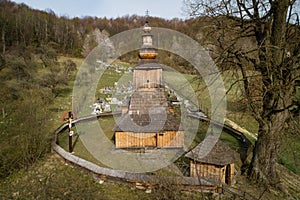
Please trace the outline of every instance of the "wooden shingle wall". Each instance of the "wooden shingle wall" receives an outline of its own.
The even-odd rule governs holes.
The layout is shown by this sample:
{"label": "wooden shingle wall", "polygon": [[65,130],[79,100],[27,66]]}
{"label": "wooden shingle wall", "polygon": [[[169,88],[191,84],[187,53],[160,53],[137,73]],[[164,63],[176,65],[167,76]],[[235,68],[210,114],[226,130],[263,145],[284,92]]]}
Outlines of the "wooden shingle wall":
{"label": "wooden shingle wall", "polygon": [[[210,164],[195,162],[192,160],[190,160],[190,176],[195,177],[201,177],[215,180],[219,182],[219,183],[231,185],[232,182],[234,178],[234,163],[226,165],[227,166],[221,166]],[[230,173],[228,174],[226,176],[226,173]]]}
{"label": "wooden shingle wall", "polygon": [[162,133],[158,133],[157,140],[157,147],[163,147],[161,148],[168,147],[180,148],[184,146],[184,132],[182,131],[166,131]]}
{"label": "wooden shingle wall", "polygon": [[166,132],[156,133],[144,133],[122,132],[116,132],[115,135],[115,142],[116,148],[142,148],[149,147],[170,148],[182,148],[184,145],[184,132],[182,131],[164,131]]}
{"label": "wooden shingle wall", "polygon": [[133,89],[144,88],[156,88],[161,86],[162,84],[162,69],[153,69],[149,70],[136,70],[134,71],[134,75],[133,84],[135,88]]}

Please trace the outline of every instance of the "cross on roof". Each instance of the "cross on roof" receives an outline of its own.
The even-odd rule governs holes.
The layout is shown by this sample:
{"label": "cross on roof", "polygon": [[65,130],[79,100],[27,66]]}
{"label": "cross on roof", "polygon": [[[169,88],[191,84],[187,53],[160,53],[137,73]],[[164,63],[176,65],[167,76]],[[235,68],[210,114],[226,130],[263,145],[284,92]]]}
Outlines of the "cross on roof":
{"label": "cross on roof", "polygon": [[147,9],[145,13],[146,13],[146,23],[148,23],[148,20],[150,11]]}
{"label": "cross on roof", "polygon": [[146,16],[148,19],[150,11],[147,9],[146,12]]}

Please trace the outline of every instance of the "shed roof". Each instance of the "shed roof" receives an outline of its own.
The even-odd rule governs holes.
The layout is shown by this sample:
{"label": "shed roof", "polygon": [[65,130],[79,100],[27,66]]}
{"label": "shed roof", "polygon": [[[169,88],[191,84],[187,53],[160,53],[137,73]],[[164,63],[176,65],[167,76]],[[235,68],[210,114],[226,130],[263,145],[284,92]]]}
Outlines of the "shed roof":
{"label": "shed roof", "polygon": [[236,151],[232,150],[229,146],[219,140],[217,142],[207,155],[203,157],[200,154],[200,149],[203,148],[209,148],[204,145],[203,141],[193,149],[186,154],[185,157],[187,157],[198,162],[209,164],[218,165],[224,166],[225,165],[233,163],[238,160],[238,155]]}

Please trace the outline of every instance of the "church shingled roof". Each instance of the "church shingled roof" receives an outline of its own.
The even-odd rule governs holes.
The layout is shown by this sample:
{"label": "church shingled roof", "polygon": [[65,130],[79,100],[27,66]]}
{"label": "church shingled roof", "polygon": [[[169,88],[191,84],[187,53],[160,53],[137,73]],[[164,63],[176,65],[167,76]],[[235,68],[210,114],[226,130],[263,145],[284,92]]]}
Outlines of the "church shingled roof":
{"label": "church shingled roof", "polygon": [[165,131],[182,131],[183,129],[182,125],[180,125],[180,120],[177,119],[175,115],[171,115],[169,114],[165,116],[160,114],[154,114],[148,115],[150,114],[132,114],[126,113],[120,117],[116,123],[114,128],[113,131],[118,132],[124,132],[145,133],[157,133]]}

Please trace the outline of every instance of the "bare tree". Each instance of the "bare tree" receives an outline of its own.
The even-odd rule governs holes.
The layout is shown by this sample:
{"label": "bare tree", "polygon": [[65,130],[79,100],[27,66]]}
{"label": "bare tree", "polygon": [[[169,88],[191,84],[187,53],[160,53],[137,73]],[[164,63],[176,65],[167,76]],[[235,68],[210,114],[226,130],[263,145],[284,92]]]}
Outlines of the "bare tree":
{"label": "bare tree", "polygon": [[[218,50],[214,55],[220,67],[228,66],[231,69],[238,70],[241,75],[240,81],[242,82],[244,92],[247,100],[247,104],[253,116],[259,124],[258,137],[254,147],[253,156],[249,170],[249,176],[256,180],[263,180],[267,185],[278,186],[279,180],[279,176],[276,171],[276,165],[280,148],[284,126],[291,116],[289,109],[292,105],[292,98],[296,79],[299,78],[300,39],[299,14],[299,0],[238,0],[234,1],[230,0],[185,0],[186,7],[189,14],[194,17],[205,16],[219,24],[215,28],[215,45]],[[220,34],[216,38],[216,33]]]}

